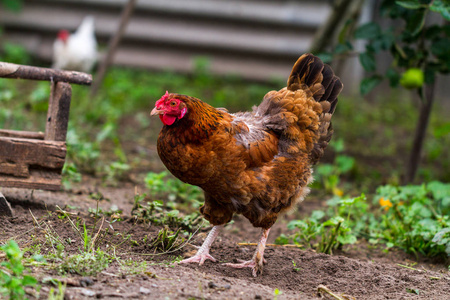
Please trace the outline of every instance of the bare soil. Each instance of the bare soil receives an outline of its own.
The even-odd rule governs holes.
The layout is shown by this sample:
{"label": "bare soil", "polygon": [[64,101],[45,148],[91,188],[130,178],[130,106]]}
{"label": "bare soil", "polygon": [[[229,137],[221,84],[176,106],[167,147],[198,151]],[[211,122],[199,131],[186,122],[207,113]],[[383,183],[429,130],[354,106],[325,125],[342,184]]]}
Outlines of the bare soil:
{"label": "bare soil", "polygon": [[[68,278],[65,299],[89,299],[93,298],[112,299],[128,298],[143,299],[321,299],[336,299],[326,293],[318,294],[318,286],[323,285],[344,299],[450,299],[450,274],[443,263],[422,259],[411,269],[403,266],[411,266],[414,258],[400,251],[391,251],[387,253],[361,242],[333,255],[327,255],[304,249],[269,245],[264,255],[267,260],[263,274],[256,278],[252,277],[250,269],[232,269],[221,264],[239,259],[250,259],[256,247],[249,245],[239,246],[237,242],[256,242],[259,237],[259,229],[253,228],[245,218],[236,215],[233,223],[225,227],[212,247],[211,253],[219,262],[207,261],[202,267],[196,264],[182,265],[172,263],[177,257],[192,255],[195,251],[194,245],[200,245],[210,228],[204,228],[183,248],[175,252],[158,255],[143,242],[145,236],[150,240],[157,235],[161,227],[136,222],[130,215],[135,187],[130,183],[121,183],[120,187],[113,188],[100,186],[94,179],[85,178],[84,183],[68,191],[52,192],[2,188],[2,192],[13,205],[14,217],[0,217],[0,245],[13,237],[23,249],[46,241],[43,229],[48,224],[63,240],[72,240],[65,248],[68,254],[79,253],[82,241],[69,222],[68,218],[61,218],[55,205],[73,213],[72,219],[81,218],[91,225],[96,221],[97,227],[104,233],[96,245],[103,250],[115,246],[115,254],[123,260],[147,261],[147,267],[136,274],[127,274],[118,260],[112,261],[107,269],[97,275],[86,278],[73,274],[61,275],[55,270],[32,267],[33,274],[42,281],[45,277]],[[286,232],[286,222],[321,206],[319,201],[311,196],[299,209],[284,216],[276,223],[269,238],[269,244],[281,233]],[[103,222],[101,229],[100,222],[89,215],[88,208],[96,208],[97,204],[106,212],[115,204],[124,211],[123,220],[112,223]],[[41,298],[45,299],[51,285],[43,284]],[[41,252],[50,251],[46,245]],[[276,288],[281,292],[275,296]]]}

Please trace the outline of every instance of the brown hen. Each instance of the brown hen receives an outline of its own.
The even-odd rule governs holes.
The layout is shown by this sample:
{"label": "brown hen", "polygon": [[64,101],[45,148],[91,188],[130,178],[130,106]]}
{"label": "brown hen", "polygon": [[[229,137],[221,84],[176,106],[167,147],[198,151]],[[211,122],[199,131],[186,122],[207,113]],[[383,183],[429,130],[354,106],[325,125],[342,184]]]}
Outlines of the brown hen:
{"label": "brown hen", "polygon": [[209,253],[210,246],[218,234],[221,227],[230,221],[235,213],[242,214],[256,227],[262,228],[262,234],[254,255],[252,259],[238,264],[225,264],[237,268],[251,267],[253,276],[262,272],[264,248],[271,226],[276,222],[278,215],[302,200],[309,191],[308,185],[312,180],[311,166],[318,161],[332,136],[331,118],[337,103],[337,97],[344,86],[328,65],[324,65],[320,59],[310,54],[303,54],[295,64],[285,88],[267,93],[259,106],[253,108],[252,112],[230,114],[224,109],[217,109],[195,98],[178,94],[166,93],[156,104],[150,115],[159,115],[164,125],[159,135],[157,146],[160,158],[171,173],[184,182],[201,187],[205,195],[205,202],[199,211],[214,226],[195,256],[180,263],[196,262],[203,264],[206,259],[216,261]]}

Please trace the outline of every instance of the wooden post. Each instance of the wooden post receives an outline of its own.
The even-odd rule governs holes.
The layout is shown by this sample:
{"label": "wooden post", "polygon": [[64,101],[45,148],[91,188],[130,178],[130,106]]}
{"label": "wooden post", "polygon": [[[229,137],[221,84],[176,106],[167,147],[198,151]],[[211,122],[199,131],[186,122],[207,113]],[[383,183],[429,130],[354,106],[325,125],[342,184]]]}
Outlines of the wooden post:
{"label": "wooden post", "polygon": [[49,100],[49,106],[47,116],[47,120],[46,129],[44,137],[45,140],[62,141],[66,141],[66,136],[69,117],[70,104],[71,100],[71,88],[70,84],[62,82],[57,82],[52,84],[51,92]]}

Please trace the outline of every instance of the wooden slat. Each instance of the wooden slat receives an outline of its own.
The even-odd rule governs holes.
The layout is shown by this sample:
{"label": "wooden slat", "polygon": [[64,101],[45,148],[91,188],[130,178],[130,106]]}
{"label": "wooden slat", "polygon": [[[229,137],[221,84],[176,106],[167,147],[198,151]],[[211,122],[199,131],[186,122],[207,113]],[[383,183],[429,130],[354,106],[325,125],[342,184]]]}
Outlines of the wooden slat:
{"label": "wooden slat", "polygon": [[49,106],[47,116],[47,121],[45,135],[45,140],[60,141],[65,141],[66,139],[67,129],[69,117],[70,104],[71,100],[71,88],[70,84],[62,82],[57,82],[52,84],[52,88],[50,97],[49,102]]}
{"label": "wooden slat", "polygon": [[[60,173],[64,165],[66,152],[66,147],[65,142],[53,141],[49,141],[15,138],[0,137],[0,176],[3,174],[26,178],[30,177],[30,169],[51,169],[58,173]],[[1,186],[3,181],[0,177],[0,184]]]}
{"label": "wooden slat", "polygon": [[22,131],[14,130],[0,129],[0,136],[7,137],[25,138],[43,140],[44,138],[44,133],[42,132],[38,132]]}
{"label": "wooden slat", "polygon": [[31,189],[54,190],[60,190],[61,184],[61,174],[55,171],[47,170],[36,170],[32,169],[28,178],[17,178],[17,177],[0,174],[0,186],[4,187],[25,188]]}

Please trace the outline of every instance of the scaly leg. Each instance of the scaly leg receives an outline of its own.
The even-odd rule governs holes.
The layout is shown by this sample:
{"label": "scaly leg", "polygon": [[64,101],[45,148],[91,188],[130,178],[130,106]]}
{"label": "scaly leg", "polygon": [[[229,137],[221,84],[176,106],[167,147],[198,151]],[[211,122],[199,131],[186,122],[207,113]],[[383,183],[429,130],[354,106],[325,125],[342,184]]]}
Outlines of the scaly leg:
{"label": "scaly leg", "polygon": [[194,256],[187,259],[181,261],[180,263],[191,263],[198,262],[200,266],[201,265],[205,262],[206,259],[209,259],[216,263],[216,259],[209,254],[209,251],[211,246],[218,234],[220,229],[224,226],[222,225],[217,225],[219,226],[214,226],[203,243],[202,245]]}
{"label": "scaly leg", "polygon": [[251,260],[242,262],[237,264],[229,263],[223,264],[234,268],[243,268],[248,267],[252,268],[252,275],[257,278],[257,275],[262,273],[263,267],[263,263],[265,263],[264,254],[265,247],[267,239],[269,234],[270,228],[268,229],[263,229],[262,232],[261,237],[258,243],[257,248]]}

